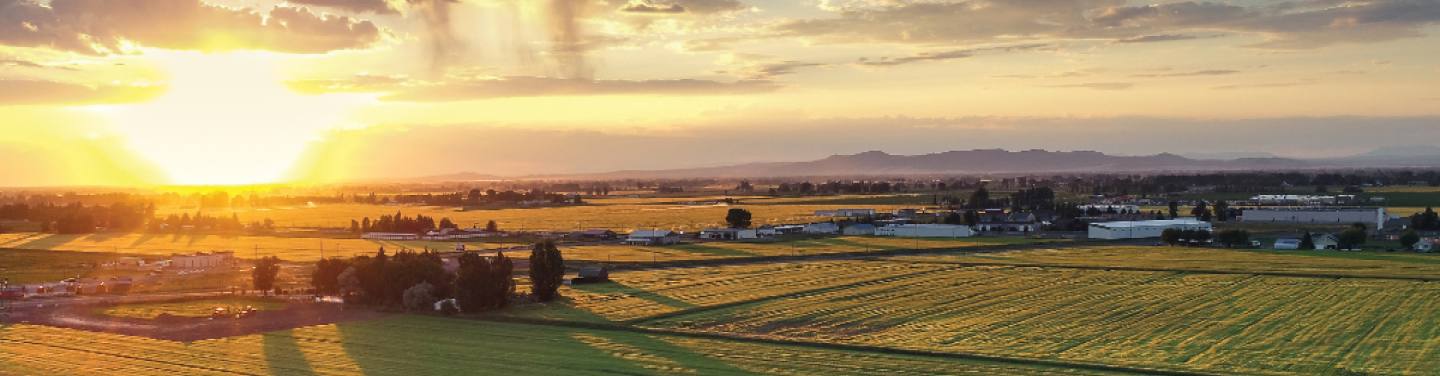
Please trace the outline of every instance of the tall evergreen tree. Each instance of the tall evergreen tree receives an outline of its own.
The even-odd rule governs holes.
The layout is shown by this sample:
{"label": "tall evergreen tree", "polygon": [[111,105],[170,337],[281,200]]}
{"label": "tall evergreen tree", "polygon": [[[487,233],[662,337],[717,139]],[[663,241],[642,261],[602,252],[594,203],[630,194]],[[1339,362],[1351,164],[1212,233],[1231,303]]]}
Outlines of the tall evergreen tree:
{"label": "tall evergreen tree", "polygon": [[558,249],[552,241],[547,240],[535,244],[529,259],[529,273],[532,285],[532,293],[541,301],[545,302],[552,301],[558,297],[558,289],[562,282],[565,274],[563,257]]}
{"label": "tall evergreen tree", "polygon": [[1308,231],[1306,231],[1303,236],[1298,246],[1298,249],[1305,250],[1311,250],[1315,249],[1314,240],[1312,234]]}

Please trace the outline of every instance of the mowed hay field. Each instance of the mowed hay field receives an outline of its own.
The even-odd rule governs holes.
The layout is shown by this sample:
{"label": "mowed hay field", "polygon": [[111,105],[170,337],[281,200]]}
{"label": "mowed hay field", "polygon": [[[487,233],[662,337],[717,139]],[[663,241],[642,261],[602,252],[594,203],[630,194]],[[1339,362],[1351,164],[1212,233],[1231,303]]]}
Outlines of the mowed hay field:
{"label": "mowed hay field", "polygon": [[613,283],[566,286],[561,288],[562,300],[551,304],[522,306],[495,313],[499,315],[584,321],[625,321],[692,309],[869,282],[943,270],[948,266],[856,261],[836,261],[832,262],[759,264],[747,265],[620,272],[612,273],[610,277]]}
{"label": "mowed hay field", "polygon": [[692,260],[771,256],[800,256],[842,253],[859,253],[899,249],[938,249],[1061,242],[1067,240],[1022,238],[989,238],[983,237],[961,238],[931,238],[925,239],[865,236],[842,236],[823,238],[804,238],[766,242],[702,242],[664,246],[636,246],[614,245],[561,247],[567,260],[633,262]]}
{"label": "mowed hay field", "polygon": [[[170,234],[110,233],[79,235],[66,235],[35,233],[0,234],[0,248],[115,253],[113,257],[99,258],[95,261],[111,261],[123,254],[167,256],[171,254],[216,251],[235,251],[238,258],[273,255],[289,261],[310,261],[319,259],[323,250],[325,257],[373,254],[382,246],[390,252],[406,249],[419,250],[426,248],[451,252],[456,244],[464,244],[470,250],[495,249],[518,245],[514,243],[488,243],[481,239],[468,239],[464,241],[400,241],[390,240]],[[711,242],[656,247],[644,246],[561,246],[565,258],[572,261],[619,262],[684,261],[758,256],[807,255],[920,248],[925,249],[950,248],[1063,241],[1013,238],[904,239],[900,237],[856,237],[804,238],[761,243]],[[528,250],[516,250],[522,253],[528,254]]]}
{"label": "mowed hay field", "polygon": [[[551,231],[573,231],[581,229],[610,229],[626,233],[638,229],[656,229],[691,232],[713,227],[723,227],[727,211],[732,208],[741,208],[752,212],[754,225],[803,223],[831,219],[813,216],[815,210],[830,210],[844,208],[872,208],[888,210],[891,206],[860,205],[683,205],[661,204],[630,204],[626,205],[594,205],[465,210],[454,207],[419,206],[349,205],[325,205],[309,207],[209,210],[202,211],[205,215],[227,217],[237,215],[244,224],[269,218],[282,227],[349,227],[351,219],[359,221],[366,216],[376,221],[380,216],[400,213],[405,216],[424,215],[437,219],[448,218],[462,227],[482,226],[494,219],[502,230]],[[195,214],[196,210],[157,210],[157,216],[185,213]]]}
{"label": "mowed hay field", "polygon": [[1107,372],[1065,370],[1022,365],[797,347],[718,340],[414,316],[404,316],[377,320],[345,323],[187,343],[30,325],[0,326],[0,373],[23,375],[523,375],[741,375],[758,374],[803,375],[1120,375]]}
{"label": "mowed hay field", "polygon": [[1381,374],[1388,375],[1434,375],[1440,365],[1440,283],[1368,279],[1347,279],[1040,268],[971,267],[914,275],[896,280],[804,294],[650,321],[656,327],[761,337],[931,351],[997,355],[1150,368],[1285,375]]}
{"label": "mowed hay field", "polygon": [[977,264],[1092,267],[1097,268],[1122,268],[1259,273],[1311,274],[1330,276],[1378,277],[1383,278],[1402,277],[1440,280],[1440,254],[1315,251],[1236,250],[1186,247],[1101,246],[1012,251],[980,254],[964,254],[901,256],[890,258],[897,261],[950,263],[970,265]]}

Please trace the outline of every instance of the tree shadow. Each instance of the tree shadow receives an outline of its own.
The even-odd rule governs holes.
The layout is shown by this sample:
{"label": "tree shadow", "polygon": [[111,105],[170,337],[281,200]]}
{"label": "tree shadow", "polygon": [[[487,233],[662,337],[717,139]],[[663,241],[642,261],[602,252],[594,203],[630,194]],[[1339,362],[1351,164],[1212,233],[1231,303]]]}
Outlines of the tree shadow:
{"label": "tree shadow", "polygon": [[263,353],[268,371],[270,375],[315,375],[314,371],[293,337],[291,329],[285,331],[262,334],[263,340]]}
{"label": "tree shadow", "polygon": [[159,236],[158,234],[149,233],[145,233],[132,242],[128,247],[137,247],[143,245],[149,241]]}
{"label": "tree shadow", "polygon": [[81,235],[66,235],[56,234],[54,235],[44,236],[33,238],[21,244],[10,246],[10,248],[29,249],[52,249],[69,243],[79,238]]}
{"label": "tree shadow", "polygon": [[198,235],[189,235],[187,245],[192,246],[198,241],[204,240],[210,236],[202,233]]}
{"label": "tree shadow", "polygon": [[643,350],[649,355],[670,361],[683,368],[695,371],[695,374],[704,375],[731,374],[752,374],[728,363],[696,352],[691,349],[671,343],[655,336],[636,333],[622,332],[596,331],[589,334],[609,340],[615,343]]}

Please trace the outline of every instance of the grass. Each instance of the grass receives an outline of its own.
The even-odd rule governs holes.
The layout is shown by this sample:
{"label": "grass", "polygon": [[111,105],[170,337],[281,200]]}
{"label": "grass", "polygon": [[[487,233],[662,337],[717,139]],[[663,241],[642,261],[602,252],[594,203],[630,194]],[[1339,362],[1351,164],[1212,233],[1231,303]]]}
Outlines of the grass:
{"label": "grass", "polygon": [[976,361],[885,354],[621,332],[411,316],[402,316],[377,320],[326,325],[259,334],[185,343],[30,325],[0,326],[0,373],[61,375],[417,375],[471,375],[475,374],[560,376],[581,375],[741,375],[764,374],[799,375],[1114,375],[1109,373]]}
{"label": "grass", "polygon": [[1440,279],[1440,255],[1406,253],[1314,251],[1238,250],[1208,248],[1169,247],[1104,246],[1012,251],[979,255],[957,254],[953,255],[899,256],[890,259],[903,262],[925,261],[947,263],[1013,265],[1039,265],[1108,268],[1123,268],[1264,273],[1315,274],[1362,277],[1404,277]]}
{"label": "grass", "polygon": [[231,299],[209,299],[168,302],[122,304],[92,309],[94,313],[120,317],[147,319],[153,319],[163,314],[185,317],[195,317],[199,318],[210,317],[216,307],[232,307],[238,309],[253,307],[260,310],[280,310],[285,308],[286,302],[262,299],[245,299],[233,298]]}
{"label": "grass", "polygon": [[1422,375],[1440,368],[1440,348],[1433,339],[1440,335],[1440,318],[1433,314],[1440,306],[1440,283],[1365,279],[1336,279],[1164,272],[985,267],[943,270],[898,280],[796,295],[651,321],[655,327],[745,335],[754,337],[960,353],[972,353],[1165,369],[1276,375],[1318,375],[1351,374]]}

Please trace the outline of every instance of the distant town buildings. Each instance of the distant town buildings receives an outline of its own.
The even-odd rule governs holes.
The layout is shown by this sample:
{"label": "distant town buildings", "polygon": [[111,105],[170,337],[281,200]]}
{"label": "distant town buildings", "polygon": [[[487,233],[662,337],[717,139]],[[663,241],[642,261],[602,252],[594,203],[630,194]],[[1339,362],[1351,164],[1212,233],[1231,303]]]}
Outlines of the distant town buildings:
{"label": "distant town buildings", "polygon": [[815,216],[832,217],[850,217],[873,216],[876,214],[876,210],[872,209],[838,209],[834,210],[819,210],[815,211]]}
{"label": "distant town buildings", "polygon": [[966,226],[938,224],[905,224],[903,225],[889,225],[875,229],[875,235],[880,236],[913,237],[941,237],[950,238],[967,237],[972,235],[971,229]]}

